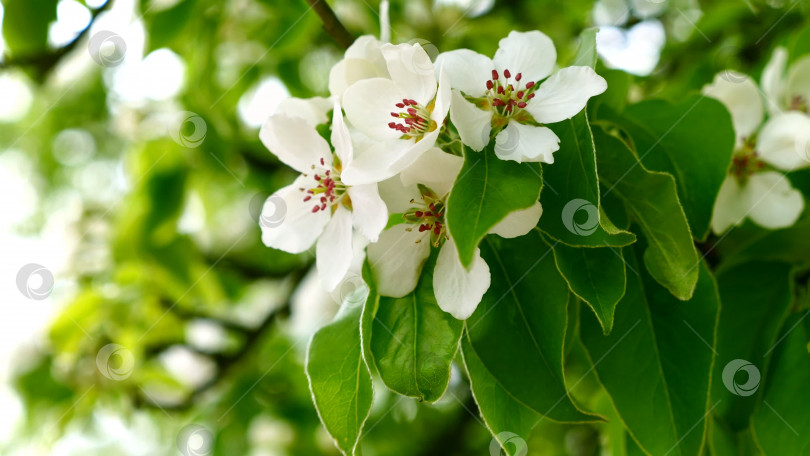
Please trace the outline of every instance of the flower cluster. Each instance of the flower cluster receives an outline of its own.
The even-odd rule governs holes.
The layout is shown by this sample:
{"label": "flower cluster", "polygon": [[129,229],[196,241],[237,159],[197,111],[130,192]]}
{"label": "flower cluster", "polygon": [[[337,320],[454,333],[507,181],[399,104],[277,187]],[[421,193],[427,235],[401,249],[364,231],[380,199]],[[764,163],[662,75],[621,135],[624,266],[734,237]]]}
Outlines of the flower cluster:
{"label": "flower cluster", "polygon": [[747,75],[729,71],[716,75],[712,83],[704,87],[703,93],[721,101],[731,114],[736,136],[736,147],[728,175],[722,185],[716,201],[712,219],[713,232],[720,234],[733,225],[739,225],[747,217],[760,226],[771,229],[784,228],[794,224],[804,209],[804,200],[801,192],[792,187],[784,173],[810,166],[810,55],[799,59],[786,71],[787,51],[779,47],[763,72],[760,87]]}
{"label": "flower cluster", "polygon": [[[401,298],[414,290],[430,255],[436,253],[432,287],[439,307],[459,319],[470,317],[490,284],[489,268],[478,250],[470,267],[461,264],[457,249],[445,223],[446,201],[464,161],[454,144],[462,143],[477,154],[494,140],[494,153],[503,160],[552,163],[560,140],[545,124],[566,120],[581,111],[590,97],[606,91],[606,82],[589,67],[555,69],[556,51],[551,39],[539,32],[513,32],[501,41],[493,59],[465,49],[440,54],[434,63],[420,45],[383,43],[368,35],[357,39],[329,74],[330,98],[289,99],[263,125],[259,138],[280,160],[302,174],[293,183],[268,198],[263,211],[269,215],[284,207],[282,223],[262,224],[263,241],[267,246],[293,253],[304,252],[316,243],[316,266],[323,285],[329,292],[338,286],[361,255],[366,255],[379,294]],[[536,226],[543,210],[539,203],[511,213],[490,231],[505,238],[524,235]],[[331,112],[329,142],[317,127],[327,123]]]}

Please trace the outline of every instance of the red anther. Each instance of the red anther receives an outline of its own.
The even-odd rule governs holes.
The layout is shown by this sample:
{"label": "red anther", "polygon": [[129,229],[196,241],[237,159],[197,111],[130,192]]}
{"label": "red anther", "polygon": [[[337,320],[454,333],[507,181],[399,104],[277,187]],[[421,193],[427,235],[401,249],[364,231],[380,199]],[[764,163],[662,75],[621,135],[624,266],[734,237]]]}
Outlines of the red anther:
{"label": "red anther", "polygon": [[327,198],[325,197],[321,197],[320,200],[322,203],[326,202]]}
{"label": "red anther", "polygon": [[331,196],[330,198],[330,202],[333,202],[335,200],[335,196]]}
{"label": "red anther", "polygon": [[509,83],[508,88],[510,91],[514,91],[514,87],[510,84]]}
{"label": "red anther", "polygon": [[531,81],[527,83],[526,86],[527,89],[531,89],[535,84],[535,82],[533,81]]}
{"label": "red anther", "polygon": [[312,213],[315,213],[319,211],[320,210],[320,206],[314,206],[312,210]]}
{"label": "red anther", "polygon": [[391,116],[395,118],[399,118],[400,116],[400,114],[398,113],[390,112]]}
{"label": "red anther", "polygon": [[403,103],[398,103],[397,102],[396,107],[400,108],[404,108],[405,106],[405,104]]}
{"label": "red anther", "polygon": [[525,108],[527,104],[527,103],[522,101],[518,103],[517,102],[517,106],[520,108]]}
{"label": "red anther", "polygon": [[320,181],[321,179],[320,175],[314,175],[314,179],[317,181]]}
{"label": "red anther", "polygon": [[492,105],[497,107],[500,106],[504,106],[505,104],[502,100],[498,99],[494,99],[492,102]]}
{"label": "red anther", "polygon": [[324,158],[320,158],[320,163],[321,165],[325,165],[325,163]]}
{"label": "red anther", "polygon": [[501,86],[499,86],[497,90],[498,95],[499,94],[503,94],[504,92],[504,88]]}
{"label": "red anther", "polygon": [[492,89],[494,85],[492,81],[493,80],[488,80],[486,84],[487,89],[490,90]]}
{"label": "red anther", "polygon": [[508,104],[510,106],[511,106],[517,103],[516,102],[514,99],[509,99]]}
{"label": "red anther", "polygon": [[415,116],[417,113],[417,111],[413,108],[408,108],[407,112],[412,116]]}
{"label": "red anther", "polygon": [[527,99],[531,99],[535,97],[535,93],[532,93],[528,95],[527,98]]}
{"label": "red anther", "polygon": [[430,203],[429,206],[429,208],[432,210],[430,211],[435,211],[435,208],[434,203]]}
{"label": "red anther", "polygon": [[497,70],[492,69],[492,79],[494,80],[498,80],[499,78]]}
{"label": "red anther", "polygon": [[330,170],[326,170],[325,175],[328,176],[329,176],[331,171]]}
{"label": "red anther", "polygon": [[326,208],[326,204],[322,204],[320,207],[320,210],[325,210]]}
{"label": "red anther", "polygon": [[522,73],[518,73],[515,78],[516,81],[520,81],[522,77]]}
{"label": "red anther", "polygon": [[428,211],[424,213],[424,216],[427,217],[433,217],[434,214],[432,212]]}
{"label": "red anther", "polygon": [[423,216],[423,212],[421,211],[416,211],[415,214],[415,216],[421,218]]}
{"label": "red anther", "polygon": [[504,75],[507,79],[511,77],[511,74],[509,70],[507,69],[504,70]]}
{"label": "red anther", "polygon": [[396,129],[396,124],[393,122],[391,122],[388,124],[389,128],[394,129]]}
{"label": "red anther", "polygon": [[302,200],[305,202],[309,201],[309,199],[310,201],[312,197],[308,195],[309,196],[307,196]]}
{"label": "red anther", "polygon": [[416,106],[418,104],[415,100],[411,99],[410,99],[407,101],[411,104],[409,105]]}
{"label": "red anther", "polygon": [[419,228],[419,232],[423,232],[428,229],[427,225],[422,224]]}
{"label": "red anther", "polygon": [[435,235],[439,235],[441,231],[442,230],[438,227],[434,227],[434,230],[433,231]]}
{"label": "red anther", "polygon": [[440,222],[436,221],[435,224],[436,227],[441,228],[442,226]]}
{"label": "red anther", "polygon": [[517,97],[520,99],[522,99],[524,95],[524,91],[518,91],[517,93]]}

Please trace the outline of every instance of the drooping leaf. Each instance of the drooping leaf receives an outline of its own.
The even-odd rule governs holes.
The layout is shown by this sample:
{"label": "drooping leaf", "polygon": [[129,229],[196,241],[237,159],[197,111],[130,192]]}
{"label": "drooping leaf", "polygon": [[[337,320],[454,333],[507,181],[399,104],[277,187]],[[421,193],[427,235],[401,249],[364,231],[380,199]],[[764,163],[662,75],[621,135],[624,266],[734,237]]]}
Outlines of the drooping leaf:
{"label": "drooping leaf", "polygon": [[370,413],[372,402],[372,385],[371,376],[363,358],[359,327],[362,306],[354,305],[343,305],[334,320],[313,335],[307,352],[306,370],[314,403],[322,422],[340,450],[347,455],[354,455],[364,424]]}
{"label": "drooping leaf", "polygon": [[[586,312],[581,317],[581,339],[593,362],[599,379],[609,394],[629,432],[646,453],[654,456],[673,455],[699,455],[703,446],[706,426],[705,418],[710,410],[709,393],[715,328],[719,307],[716,285],[706,267],[701,265],[698,286],[691,300],[683,302],[677,300],[658,284],[640,267],[635,256],[626,254],[625,260],[641,275],[629,274],[626,293],[616,308],[613,332],[607,336],[603,335],[601,326],[594,316]],[[627,251],[638,255],[638,247]]]}
{"label": "drooping leaf", "polygon": [[800,455],[810,454],[810,416],[807,412],[807,406],[810,402],[810,358],[808,322],[806,318],[809,310],[791,316],[785,323],[769,372],[768,381],[763,384],[765,389],[761,404],[753,416],[752,425],[756,440],[767,455],[791,454]]}
{"label": "drooping leaf", "polygon": [[[783,323],[792,299],[791,274],[789,264],[774,262],[750,262],[721,270],[717,276],[722,305],[717,335],[717,361],[713,370],[712,401],[720,401],[714,413],[722,419],[733,432],[738,432],[748,427],[750,417],[757,404],[762,391],[742,392],[736,384],[745,385],[747,377],[741,372],[735,376],[736,371],[743,370],[748,371],[751,367],[744,366],[739,360],[749,364],[760,374],[762,381],[767,381],[767,369],[779,329]],[[724,370],[737,383],[731,383],[728,378],[724,379]]]}
{"label": "drooping leaf", "polygon": [[523,449],[531,430],[541,418],[537,413],[514,399],[487,370],[470,345],[469,341],[466,337],[462,339],[462,355],[470,381],[471,390],[481,415],[490,431],[508,456],[521,456],[526,454]]}
{"label": "drooping leaf", "polygon": [[599,128],[594,131],[594,138],[597,145],[600,176],[606,187],[605,191],[617,194],[623,201],[633,220],[639,225],[649,244],[644,254],[644,262],[653,277],[679,299],[686,300],[691,297],[698,279],[698,256],[692,240],[687,221],[677,195],[675,181],[671,175],[659,172],[647,171],[622,141]]}
{"label": "drooping leaf", "polygon": [[677,191],[692,232],[699,239],[704,239],[708,233],[714,202],[728,170],[735,142],[735,134],[729,113],[718,100],[695,94],[673,103],[661,100],[648,100],[627,107],[622,115],[613,119],[631,136],[639,161],[649,170],[666,172],[676,177]]}
{"label": "drooping leaf", "polygon": [[488,236],[481,246],[482,256],[490,267],[492,278],[491,285],[475,312],[466,322],[466,333],[471,349],[489,372],[514,399],[534,411],[557,421],[579,422],[598,420],[602,417],[581,411],[573,401],[565,386],[563,372],[563,353],[569,296],[567,285],[557,271],[551,249],[543,242],[539,233],[534,231],[522,237],[507,240],[494,236]]}
{"label": "drooping leaf", "polygon": [[551,242],[550,244],[554,252],[555,260],[558,270],[566,281],[572,293],[587,303],[593,311],[600,323],[605,334],[610,333],[613,325],[613,316],[616,305],[624,294],[626,283],[626,272],[622,249],[614,249],[610,247],[598,248],[584,248],[570,247],[564,244]]}
{"label": "drooping leaf", "polygon": [[540,218],[539,226],[547,235],[568,245],[589,247],[602,246],[622,247],[634,242],[635,236],[631,233],[617,229],[600,209],[601,205],[594,144],[586,113],[584,111],[570,119],[549,126],[560,139],[560,150],[555,153],[555,163],[549,166],[544,176],[545,189],[541,201],[545,214]]}
{"label": "drooping leaf", "polygon": [[448,198],[445,217],[448,229],[457,246],[462,264],[468,267],[472,264],[475,250],[488,231],[513,211],[530,207],[538,200],[542,186],[541,168],[535,163],[519,163],[512,161],[499,159],[494,152],[495,141],[491,142],[481,153],[466,148],[464,163]]}
{"label": "drooping leaf", "polygon": [[439,308],[433,293],[433,273],[438,249],[434,251],[423,268],[423,272],[414,291],[401,298],[380,297],[377,312],[373,322],[371,350],[383,382],[392,390],[400,394],[433,403],[441,398],[448,386],[452,362],[457,351],[464,323]]}

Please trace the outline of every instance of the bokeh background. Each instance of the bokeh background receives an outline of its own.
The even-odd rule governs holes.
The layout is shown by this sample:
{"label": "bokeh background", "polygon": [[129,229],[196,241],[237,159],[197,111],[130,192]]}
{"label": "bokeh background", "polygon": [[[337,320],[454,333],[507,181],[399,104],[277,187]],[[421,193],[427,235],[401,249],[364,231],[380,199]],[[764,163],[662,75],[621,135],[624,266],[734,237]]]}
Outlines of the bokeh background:
{"label": "bokeh background", "polygon": [[[338,455],[319,421],[311,402],[303,366],[308,338],[338,308],[334,298],[322,292],[310,271],[314,257],[280,253],[262,246],[257,220],[263,199],[295,177],[260,144],[257,130],[284,97],[326,95],[328,71],[342,54],[304,0],[2,0],[0,52],[0,371],[0,455]],[[421,42],[430,54],[465,46],[490,56],[508,31],[539,29],[554,38],[562,63],[574,55],[577,35],[586,27],[599,25],[598,48],[604,67],[633,73],[631,96],[676,98],[709,82],[714,74],[729,67],[758,76],[773,48],[805,24],[810,5],[805,0],[391,0],[390,15],[394,42]],[[433,406],[379,391],[361,445],[365,455],[489,455],[491,436],[478,417],[463,374],[456,370],[445,398]],[[562,425],[543,420],[529,441],[530,455],[605,455],[604,436],[612,425]],[[329,2],[351,33],[379,34],[379,0],[336,0]],[[591,375],[578,382],[573,395],[596,408],[610,408]],[[575,348],[566,367],[572,384],[587,370],[587,362]]]}

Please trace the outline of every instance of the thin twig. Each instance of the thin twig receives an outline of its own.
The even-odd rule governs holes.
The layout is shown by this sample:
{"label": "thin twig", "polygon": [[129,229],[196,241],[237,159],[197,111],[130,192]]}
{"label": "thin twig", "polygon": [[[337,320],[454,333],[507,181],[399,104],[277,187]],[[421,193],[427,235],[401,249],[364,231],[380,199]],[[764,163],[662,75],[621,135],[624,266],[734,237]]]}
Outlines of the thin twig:
{"label": "thin twig", "polygon": [[322,21],[324,30],[342,47],[346,49],[354,42],[355,38],[345,27],[325,0],[306,0],[309,5],[318,15]]}

